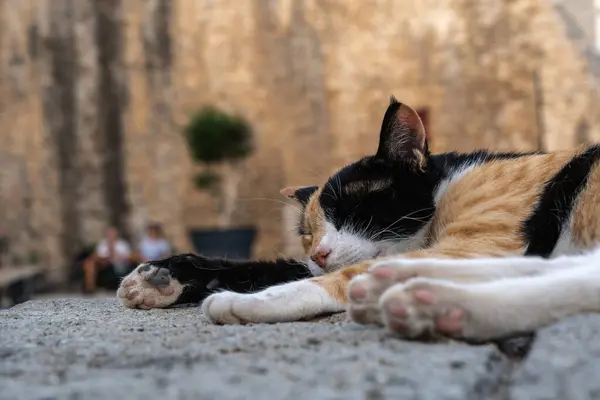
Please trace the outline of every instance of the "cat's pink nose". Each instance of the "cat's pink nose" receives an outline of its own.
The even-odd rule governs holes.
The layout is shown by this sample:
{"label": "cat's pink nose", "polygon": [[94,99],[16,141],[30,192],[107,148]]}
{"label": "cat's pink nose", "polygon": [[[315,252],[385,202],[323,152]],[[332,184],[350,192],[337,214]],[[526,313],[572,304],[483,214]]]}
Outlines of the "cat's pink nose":
{"label": "cat's pink nose", "polygon": [[319,244],[316,249],[314,253],[311,257],[312,260],[316,263],[322,268],[325,268],[327,264],[327,258],[331,252],[333,250],[328,246]]}

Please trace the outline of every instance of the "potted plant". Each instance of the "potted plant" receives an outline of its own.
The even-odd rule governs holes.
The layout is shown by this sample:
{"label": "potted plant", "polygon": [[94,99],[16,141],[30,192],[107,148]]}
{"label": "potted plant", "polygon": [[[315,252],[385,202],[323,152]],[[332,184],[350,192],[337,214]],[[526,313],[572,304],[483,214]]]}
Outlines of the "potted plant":
{"label": "potted plant", "polygon": [[204,107],[192,115],[188,124],[185,128],[185,135],[192,160],[203,168],[194,178],[196,188],[210,193],[215,200],[218,214],[218,227],[214,229],[192,230],[191,237],[196,251],[207,256],[226,256],[232,258],[249,258],[256,231],[253,227],[232,227],[232,218],[243,172],[243,161],[253,153],[252,129],[245,119],[236,115],[231,115],[214,107]]}

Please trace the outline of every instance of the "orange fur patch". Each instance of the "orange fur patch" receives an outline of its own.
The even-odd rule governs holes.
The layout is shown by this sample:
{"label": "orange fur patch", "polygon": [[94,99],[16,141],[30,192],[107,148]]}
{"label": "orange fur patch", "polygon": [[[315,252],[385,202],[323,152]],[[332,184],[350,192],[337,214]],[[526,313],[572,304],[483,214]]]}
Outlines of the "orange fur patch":
{"label": "orange fur patch", "polygon": [[322,191],[322,188],[318,188],[312,196],[306,206],[302,222],[304,232],[310,232],[310,238],[303,239],[303,246],[307,255],[310,255],[314,253],[316,247],[323,237],[325,233],[325,219],[324,212],[319,202],[319,197]]}
{"label": "orange fur patch", "polygon": [[600,243],[600,165],[596,165],[589,175],[587,184],[580,195],[573,209],[571,224],[572,239],[575,246],[579,248],[586,249]]}
{"label": "orange fur patch", "polygon": [[437,210],[432,222],[430,243],[434,252],[439,248],[440,256],[467,258],[490,256],[503,256],[520,254],[525,244],[520,233],[521,223],[532,211],[543,189],[545,183],[573,156],[575,152],[561,152],[551,154],[526,156],[518,159],[498,160],[479,166],[468,172],[457,182],[450,186],[437,205]]}

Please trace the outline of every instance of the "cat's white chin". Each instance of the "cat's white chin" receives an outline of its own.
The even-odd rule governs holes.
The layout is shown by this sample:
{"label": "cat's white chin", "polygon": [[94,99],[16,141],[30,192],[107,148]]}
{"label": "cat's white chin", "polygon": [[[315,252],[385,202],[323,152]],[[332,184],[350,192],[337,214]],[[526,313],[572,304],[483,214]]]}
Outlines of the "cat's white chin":
{"label": "cat's white chin", "polygon": [[320,276],[324,275],[327,271],[320,267],[320,266],[310,259],[306,260],[306,264],[312,275],[316,277],[316,276]]}

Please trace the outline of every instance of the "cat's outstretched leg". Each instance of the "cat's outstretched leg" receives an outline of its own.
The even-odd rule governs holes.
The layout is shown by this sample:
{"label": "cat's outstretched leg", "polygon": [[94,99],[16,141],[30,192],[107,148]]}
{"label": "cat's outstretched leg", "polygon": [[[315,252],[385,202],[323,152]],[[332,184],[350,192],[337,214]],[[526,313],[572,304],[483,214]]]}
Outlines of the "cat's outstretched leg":
{"label": "cat's outstretched leg", "polygon": [[364,264],[345,268],[321,277],[274,286],[256,293],[245,294],[230,292],[224,292],[212,294],[203,302],[202,307],[204,314],[211,322],[221,324],[264,323],[285,322],[302,320],[323,314],[345,311],[347,302],[346,293],[347,284],[353,277],[366,271],[368,264]]}
{"label": "cat's outstretched leg", "polygon": [[218,324],[272,323],[297,321],[326,313],[340,312],[345,309],[345,302],[333,297],[322,287],[309,280],[305,280],[271,287],[259,292],[250,294],[244,294],[232,292],[224,292],[212,294],[203,302],[202,307],[205,316],[212,322]]}
{"label": "cat's outstretched leg", "polygon": [[[228,291],[212,294],[205,300],[202,306],[205,316],[214,323],[227,324],[250,323],[266,323],[294,321],[312,317],[322,314],[342,311],[346,308],[348,283],[355,277],[355,282],[363,282],[365,287],[363,291],[367,293],[363,298],[369,301],[358,302],[355,290],[349,290],[353,300],[350,310],[355,320],[367,321],[374,316],[379,316],[378,300],[383,291],[396,282],[417,276],[433,275],[437,271],[451,269],[441,268],[437,261],[451,262],[453,260],[427,260],[419,257],[439,255],[443,253],[419,251],[405,254],[404,257],[416,257],[402,261],[402,266],[395,265],[394,277],[385,284],[363,278],[370,266],[385,263],[399,262],[397,258],[382,261],[370,260],[342,269],[321,277],[298,282],[293,282],[271,287],[261,292],[243,294]],[[474,264],[462,270],[463,274],[474,269]],[[483,273],[477,272],[483,281]],[[496,271],[490,267],[488,271]],[[462,271],[457,271],[458,276]]]}
{"label": "cat's outstretched leg", "polygon": [[429,278],[460,283],[478,283],[489,282],[501,279],[541,275],[555,271],[585,265],[587,255],[562,257],[551,260],[533,257],[487,258],[459,259],[412,258],[395,258],[379,261],[370,268],[367,274],[360,275],[350,282],[348,294],[349,300],[349,315],[356,322],[381,324],[382,320],[380,315],[379,298],[389,287],[416,277]]}
{"label": "cat's outstretched leg", "polygon": [[416,278],[391,287],[383,293],[378,302],[381,313],[383,324],[392,331],[408,337],[417,337],[429,333],[469,340],[482,341],[502,338],[533,331],[566,317],[586,312],[600,312],[600,268],[594,265],[557,271],[542,275],[528,277],[504,279],[486,283],[466,284],[423,278]]}
{"label": "cat's outstretched leg", "polygon": [[[462,270],[453,271],[449,268],[440,268],[438,263],[432,270],[420,269],[419,265],[426,265],[427,259],[413,259],[410,264],[414,269],[395,270],[394,278],[387,285],[373,286],[365,286],[365,282],[376,282],[372,280],[365,280],[364,275],[371,265],[380,263],[373,260],[342,269],[321,277],[274,286],[260,292],[245,294],[230,292],[222,292],[213,294],[206,299],[202,306],[205,315],[214,323],[227,324],[250,323],[267,323],[293,321],[309,318],[322,314],[343,311],[348,301],[347,292],[351,298],[350,314],[354,319],[363,322],[373,315],[380,315],[379,296],[400,277],[407,279],[441,271],[458,276],[470,271],[481,281],[491,280],[482,269],[475,272],[476,260],[466,260],[468,265]],[[522,268],[515,268],[511,276],[534,275],[541,270],[540,266],[548,261],[532,259],[534,263]],[[354,285],[348,291],[348,284],[354,277],[356,282],[362,282],[363,296],[357,296]],[[496,271],[493,279],[507,278],[510,268],[500,275],[495,268],[490,267],[487,272]],[[364,316],[366,298],[373,303],[369,305],[370,315]],[[422,257],[425,252],[406,253],[405,257]],[[454,260],[436,260],[450,263]],[[560,265],[555,265],[555,269],[560,270]],[[466,282],[469,276],[464,274]],[[495,262],[501,259],[491,259]]]}
{"label": "cat's outstretched leg", "polygon": [[306,264],[298,261],[281,259],[273,261],[233,261],[221,259],[212,259],[190,254],[182,254],[173,257],[141,264],[131,273],[123,279],[116,293],[125,307],[146,309],[153,308],[162,308],[178,304],[198,303],[212,293],[222,288],[226,288],[239,292],[247,292],[281,283],[310,277],[311,273]]}

